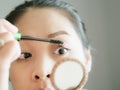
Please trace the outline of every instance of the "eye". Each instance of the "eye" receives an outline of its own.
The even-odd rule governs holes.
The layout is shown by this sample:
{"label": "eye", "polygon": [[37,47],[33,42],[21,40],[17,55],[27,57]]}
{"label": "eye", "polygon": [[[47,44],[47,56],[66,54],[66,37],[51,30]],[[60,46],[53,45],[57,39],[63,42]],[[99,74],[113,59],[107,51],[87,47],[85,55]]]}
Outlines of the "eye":
{"label": "eye", "polygon": [[27,59],[33,56],[32,55],[32,54],[28,52],[22,52],[19,58],[20,59]]}
{"label": "eye", "polygon": [[62,47],[58,48],[57,48],[54,53],[60,55],[62,55],[67,54],[70,49]]}

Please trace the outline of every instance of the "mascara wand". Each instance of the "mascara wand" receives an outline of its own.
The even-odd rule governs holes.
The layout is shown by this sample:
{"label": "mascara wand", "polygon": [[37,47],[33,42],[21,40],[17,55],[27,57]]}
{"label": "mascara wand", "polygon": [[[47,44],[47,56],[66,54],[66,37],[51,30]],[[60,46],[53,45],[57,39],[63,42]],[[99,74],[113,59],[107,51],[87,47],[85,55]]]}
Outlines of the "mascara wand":
{"label": "mascara wand", "polygon": [[38,41],[47,42],[55,44],[63,44],[63,42],[59,40],[49,39],[44,39],[38,38],[27,36],[22,36],[20,32],[16,32],[18,33],[13,34],[15,39],[19,41],[22,40],[31,40]]}

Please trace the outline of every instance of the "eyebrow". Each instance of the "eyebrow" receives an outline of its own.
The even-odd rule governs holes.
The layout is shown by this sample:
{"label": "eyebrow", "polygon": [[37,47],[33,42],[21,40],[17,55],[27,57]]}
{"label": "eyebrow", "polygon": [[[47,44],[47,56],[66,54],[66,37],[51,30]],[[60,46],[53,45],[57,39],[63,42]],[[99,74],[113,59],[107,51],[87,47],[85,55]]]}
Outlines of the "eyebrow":
{"label": "eyebrow", "polygon": [[48,35],[49,38],[53,38],[60,35],[70,35],[65,31],[59,31]]}

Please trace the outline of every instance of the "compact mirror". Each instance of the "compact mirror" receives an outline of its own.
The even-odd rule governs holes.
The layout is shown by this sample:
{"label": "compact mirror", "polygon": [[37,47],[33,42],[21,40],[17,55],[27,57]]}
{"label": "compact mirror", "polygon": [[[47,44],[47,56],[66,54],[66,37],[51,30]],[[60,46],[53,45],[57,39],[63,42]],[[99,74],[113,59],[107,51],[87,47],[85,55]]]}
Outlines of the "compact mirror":
{"label": "compact mirror", "polygon": [[77,90],[77,88],[80,88],[82,82],[83,84],[85,76],[85,71],[82,64],[77,60],[73,60],[69,59],[71,60],[67,59],[69,60],[64,60],[60,61],[57,63],[56,64],[53,69],[53,71],[51,77],[51,81],[56,90]]}

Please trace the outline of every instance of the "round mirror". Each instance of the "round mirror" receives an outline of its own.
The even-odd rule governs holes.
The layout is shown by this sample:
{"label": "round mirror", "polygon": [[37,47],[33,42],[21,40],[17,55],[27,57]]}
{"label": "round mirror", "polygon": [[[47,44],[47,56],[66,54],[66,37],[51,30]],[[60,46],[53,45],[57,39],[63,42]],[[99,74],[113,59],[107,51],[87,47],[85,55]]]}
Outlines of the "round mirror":
{"label": "round mirror", "polygon": [[54,66],[52,74],[51,81],[53,85],[55,88],[55,89],[60,90],[75,90],[79,87],[82,82],[84,78],[85,71],[82,65],[79,61],[75,60],[63,60],[59,62]]}

